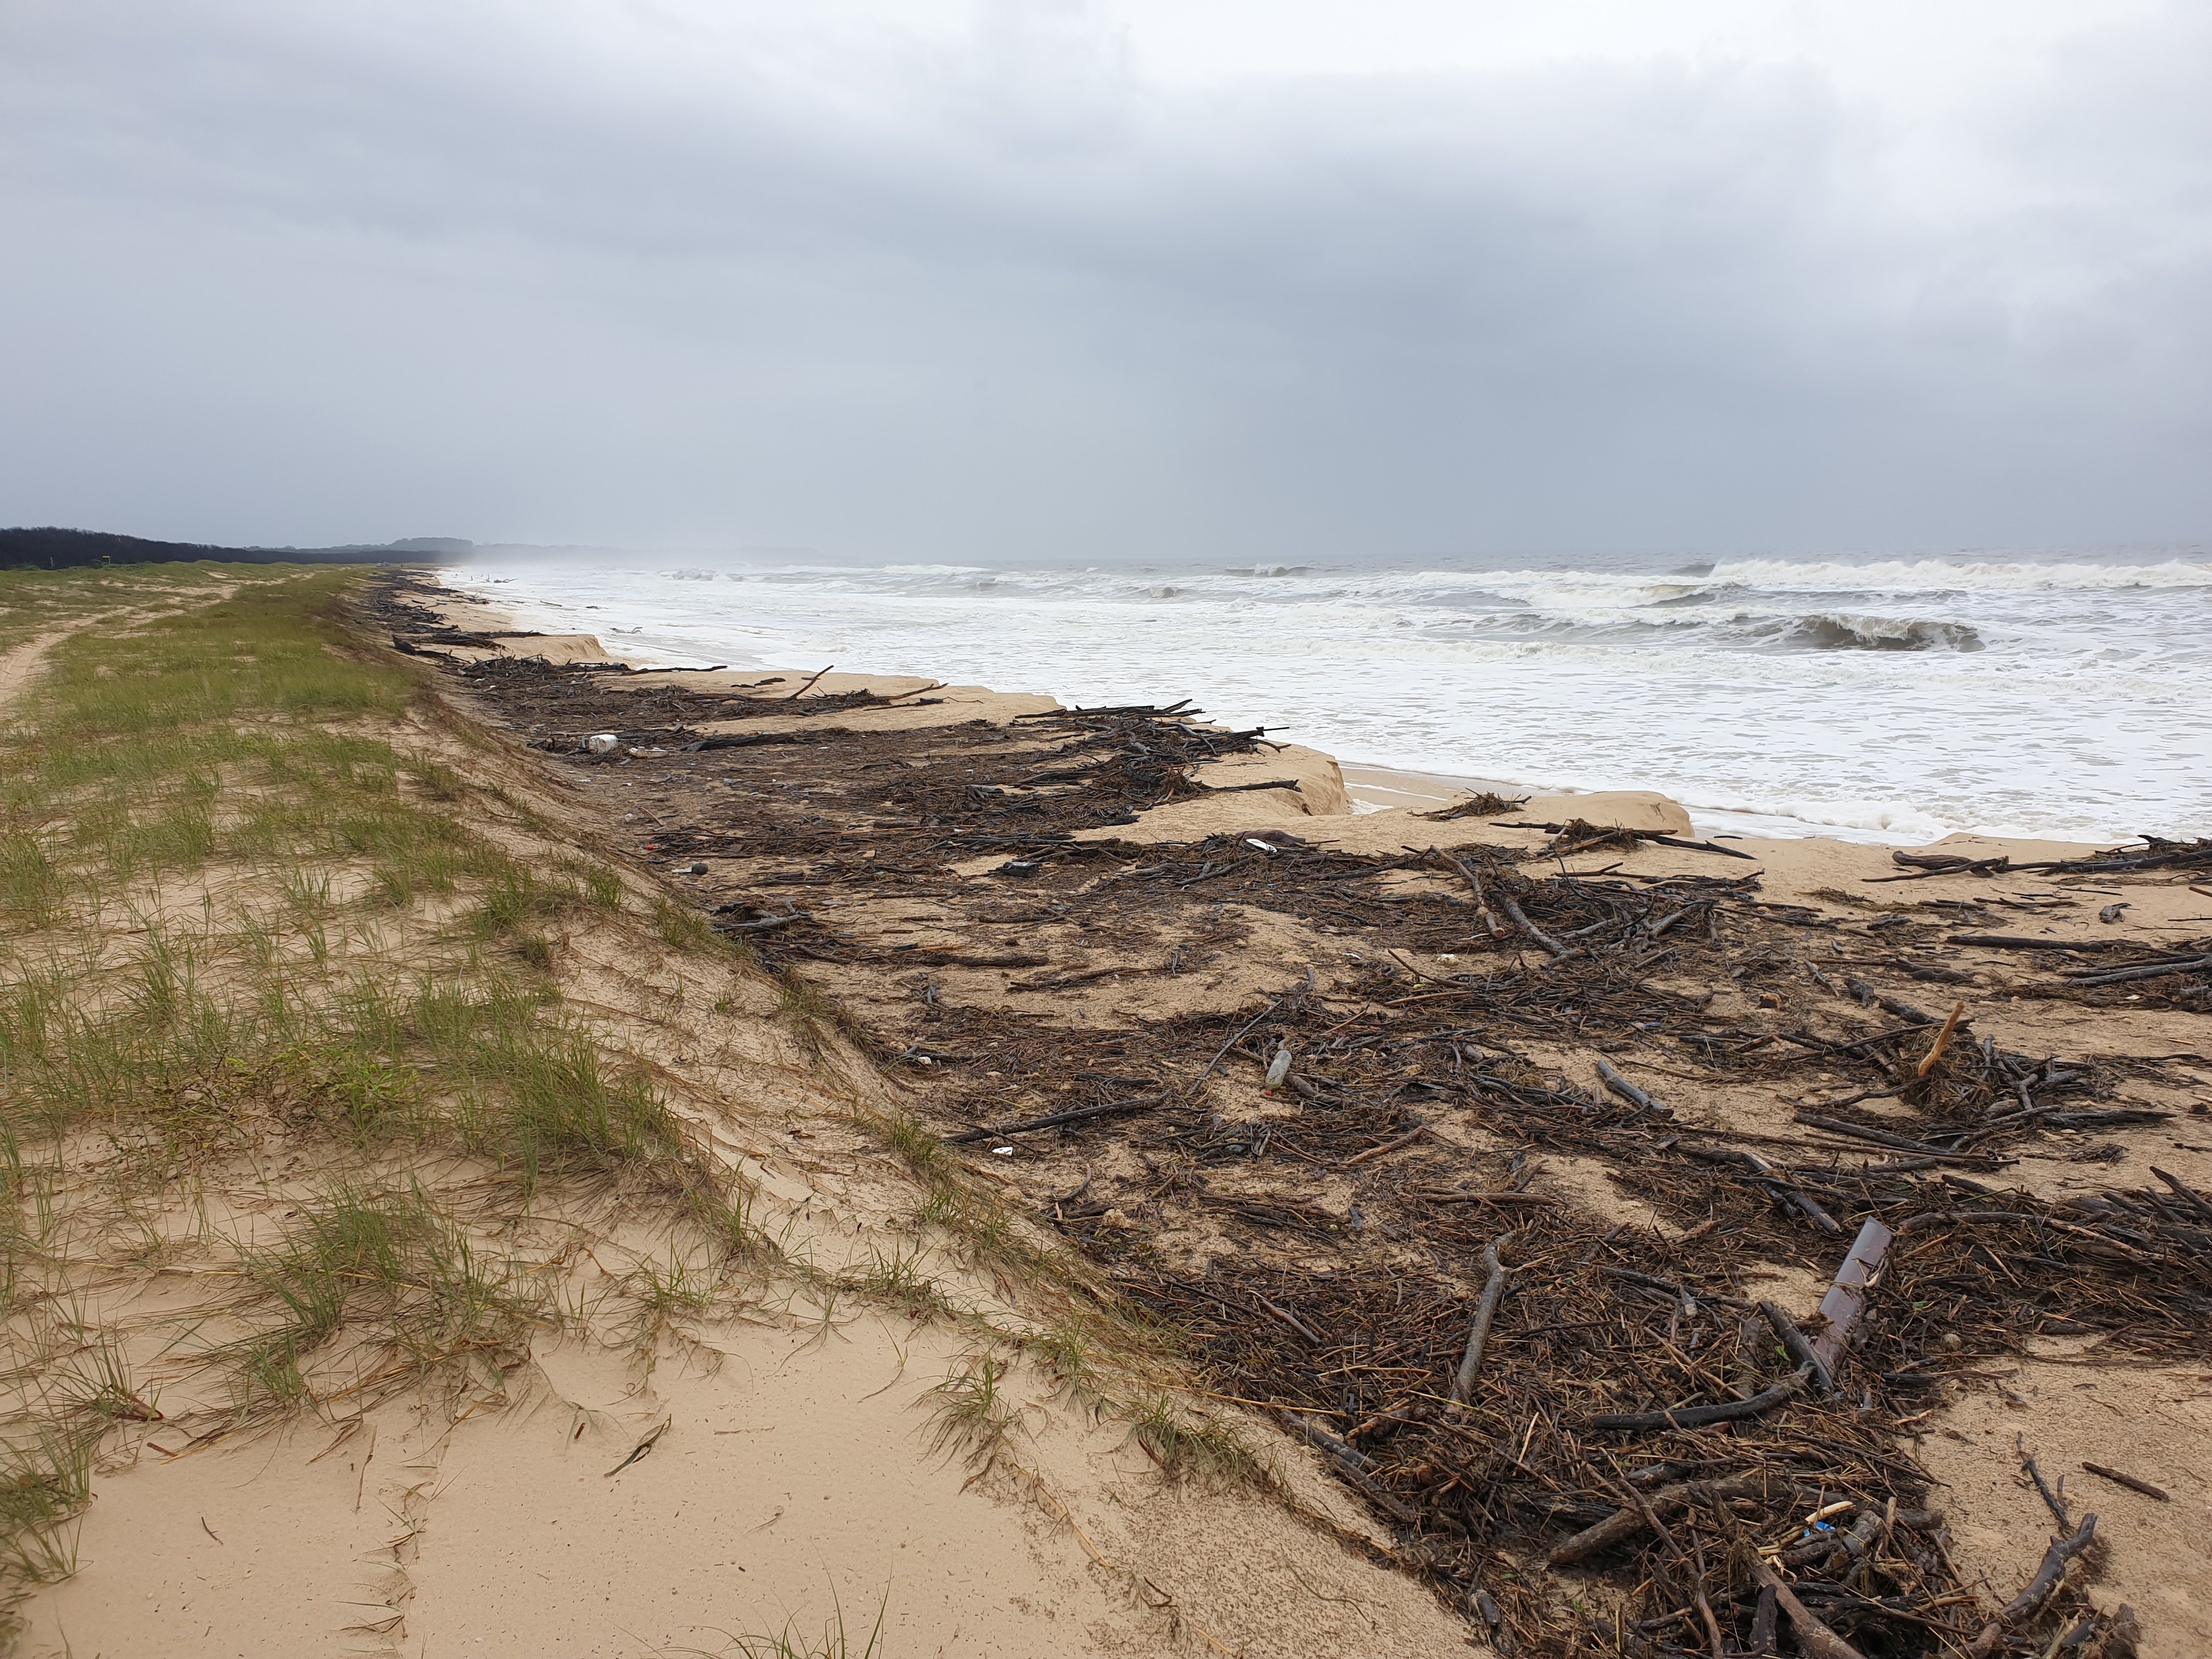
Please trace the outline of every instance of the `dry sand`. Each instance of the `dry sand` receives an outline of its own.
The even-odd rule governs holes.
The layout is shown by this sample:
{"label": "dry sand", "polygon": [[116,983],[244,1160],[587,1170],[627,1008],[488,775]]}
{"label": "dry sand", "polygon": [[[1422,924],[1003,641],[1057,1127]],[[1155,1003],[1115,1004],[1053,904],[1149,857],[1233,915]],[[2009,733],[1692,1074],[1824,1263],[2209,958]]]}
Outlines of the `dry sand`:
{"label": "dry sand", "polygon": [[[734,1632],[818,1628],[835,1601],[860,1629],[884,1606],[888,1654],[1229,1652],[1256,1656],[1460,1651],[1472,1638],[1456,1614],[1339,1535],[1382,1535],[1360,1506],[1263,1420],[1241,1425],[1291,1478],[1304,1511],[1237,1489],[1164,1486],[1114,1420],[1096,1421],[1024,1365],[1010,1378],[1019,1426],[988,1474],[929,1449],[928,1388],[977,1361],[973,1334],[875,1308],[762,1310],[659,1338],[641,1354],[592,1324],[534,1342],[513,1405],[453,1419],[434,1400],[406,1401],[165,1461],[139,1432],[105,1467],[77,1578],[33,1604],[33,1653],[721,1653]],[[1918,1445],[1951,1516],[1956,1559],[2008,1595],[2032,1568],[2045,1521],[2012,1455],[2017,1432],[2106,1520],[2098,1597],[2131,1601],[2144,1619],[2148,1659],[2212,1652],[2212,1379],[2183,1368],[2082,1366],[2057,1352],[1991,1375],[1926,1414]],[[737,1066],[702,1079],[687,1110],[755,1176],[796,1249],[835,1253],[910,1235],[913,1189],[849,1124],[854,1096],[881,1087],[849,1071],[828,1087],[783,1054],[775,1091]],[[1886,904],[1944,899],[2008,905],[2002,932],[2158,938],[2202,933],[2212,899],[2185,884],[2130,880],[2116,927],[2095,920],[2106,896],[2032,877],[1942,877],[1896,887],[1885,849],[1811,840],[1736,843],[1764,876],[1763,898],[1843,919],[1838,949],[1877,952]],[[1109,834],[1129,842],[1279,828],[1314,843],[1380,853],[1437,841],[1419,779],[1347,768],[1307,750],[1229,763],[1210,781],[1286,781],[1284,787],[1164,807]],[[2123,1085],[2119,1103],[2212,1109],[2202,1017],[1978,999],[2019,966],[2002,952],[1968,953],[1977,983],[1919,992],[1932,1006],[1962,995],[1984,1033],[2031,1052],[2189,1056],[2194,1085]],[[1237,966],[1179,980],[1109,981],[1082,994],[1132,1026],[1194,1006],[1238,1006],[1285,964],[1340,962],[1328,939],[1280,927],[1256,929]],[[622,851],[651,820],[518,757],[495,762],[450,747],[455,763],[497,775],[574,845]],[[603,963],[590,986],[619,1038],[678,1061],[717,1040],[667,1012],[665,976],[643,960]],[[908,731],[1048,709],[1049,700],[955,686],[929,691],[942,702],[841,715],[848,724]],[[2212,1127],[2174,1122],[2114,1131],[2130,1158],[2212,1188]],[[1770,1093],[1710,1087],[1686,1074],[1668,1092],[1683,1117],[1753,1129],[1788,1123]],[[1570,797],[1527,804],[1512,823],[1577,816],[1685,833],[1679,807],[1650,799]],[[2062,1133],[2032,1144],[2007,1178],[2052,1195],[2099,1183]],[[1712,854],[1648,844],[1573,859],[1574,869],[1718,873]],[[1554,1158],[1547,1179],[1582,1203],[1661,1224],[1596,1168]],[[946,1260],[945,1282],[1012,1325],[1022,1318],[998,1286]],[[1008,974],[951,969],[944,976],[963,999],[1023,1002]],[[2078,1472],[2082,1459],[2119,1466],[2166,1489],[2163,1505]],[[600,641],[584,635],[513,643],[557,660],[610,661]],[[1820,1295],[1821,1275],[1778,1263],[1774,1289],[1802,1315]],[[1955,837],[1945,843],[2031,860],[2090,848]],[[1535,848],[1546,834],[1462,819],[1452,836]],[[921,692],[929,682],[834,674],[816,689]],[[665,1417],[675,1425],[647,1458],[611,1477],[624,1449]],[[843,915],[927,943],[927,917]],[[1593,1054],[1540,1055],[1587,1078]],[[488,626],[485,610],[457,607],[459,626]],[[1004,1177],[1017,1190],[1049,1184],[1044,1174]],[[866,986],[836,987],[866,1013]],[[732,686],[763,675],[685,677]]]}
{"label": "dry sand", "polygon": [[[1460,1650],[1467,1628],[1430,1590],[1389,1566],[1374,1522],[1268,1425],[1245,1427],[1286,1482],[1279,1495],[1231,1480],[1164,1480],[1127,1419],[1023,1354],[1037,1302],[915,1213],[927,1194],[855,1122],[896,1094],[837,1042],[813,1049],[761,980],[723,957],[688,957],[660,945],[647,907],[663,890],[611,847],[571,786],[526,757],[487,747],[461,724],[414,716],[374,734],[466,777],[457,820],[541,870],[577,854],[623,870],[623,915],[557,925],[550,946],[563,1008],[590,1021],[597,1042],[647,1066],[703,1145],[750,1183],[752,1220],[775,1250],[757,1268],[659,1318],[639,1303],[641,1268],[679,1266],[685,1237],[643,1200],[554,1182],[522,1212],[485,1213],[476,1245],[532,1263],[562,1316],[537,1327],[494,1377],[441,1370],[416,1387],[325,1388],[321,1402],[279,1419],[240,1420],[210,1356],[246,1328],[227,1299],[245,1251],[274,1242],[341,1165],[296,1140],[212,1164],[123,1218],[86,1219],[88,1243],[64,1273],[76,1326],[124,1359],[150,1420],[121,1420],[100,1443],[91,1504],[76,1531],[76,1572],[23,1605],[20,1652],[128,1659],[368,1654],[457,1656],[726,1654],[787,1631],[799,1652],[830,1651],[825,1632],[841,1619],[854,1655],[1419,1654]],[[141,900],[150,915],[184,919],[272,895],[273,873],[217,862]],[[423,1182],[458,1202],[499,1190],[481,1165],[441,1152],[368,1172]],[[945,1390],[994,1377],[990,1444],[944,1435]],[[112,1157],[95,1134],[67,1147],[58,1202],[88,1204]],[[368,890],[367,862],[327,869],[337,905]],[[20,690],[51,637],[0,664]],[[1163,1369],[1123,1385],[1176,1388],[1172,1367]],[[995,714],[1044,702],[976,696]],[[404,975],[405,949],[392,945],[380,962]]]}

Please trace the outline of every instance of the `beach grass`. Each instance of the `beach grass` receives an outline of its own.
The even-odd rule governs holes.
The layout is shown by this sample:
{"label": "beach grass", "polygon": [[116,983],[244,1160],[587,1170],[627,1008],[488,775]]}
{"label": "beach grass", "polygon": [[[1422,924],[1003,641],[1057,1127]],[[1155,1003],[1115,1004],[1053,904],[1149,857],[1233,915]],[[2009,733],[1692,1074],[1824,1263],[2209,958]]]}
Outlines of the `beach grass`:
{"label": "beach grass", "polygon": [[544,1316],[544,1296],[511,1261],[474,1246],[466,1230],[443,1212],[419,1184],[386,1190],[339,1187],[302,1210],[278,1246],[246,1253],[243,1263],[254,1295],[274,1316],[251,1336],[230,1346],[222,1355],[234,1375],[241,1409],[295,1407],[314,1396],[302,1366],[346,1331],[355,1380],[425,1371],[470,1355],[494,1353],[511,1346],[526,1325]]}
{"label": "beach grass", "polygon": [[[196,1258],[199,1322],[231,1333],[203,1346],[245,1423],[452,1372],[457,1382],[494,1386],[529,1328],[553,1318],[545,1269],[560,1246],[528,1247],[515,1220],[586,1199],[652,1206],[686,1243],[620,1287],[655,1327],[692,1308],[733,1261],[764,1260],[741,1182],[702,1152],[647,1059],[604,1022],[567,1006],[555,967],[568,926],[681,934],[735,973],[745,965],[689,912],[633,912],[622,877],[579,846],[532,841],[534,816],[442,754],[452,726],[414,666],[362,644],[344,609],[360,571],[187,568],[0,575],[0,643],[40,641],[43,672],[15,691],[0,765],[0,1288],[8,1319],[0,1445],[0,1607],[70,1571],[93,1461],[109,1431],[139,1420],[124,1346],[58,1316],[84,1263]],[[228,1238],[194,1217],[216,1188],[278,1200],[288,1218],[274,1236]]]}
{"label": "beach grass", "polygon": [[[173,1273],[192,1286],[186,1343],[155,1342],[170,1371],[189,1353],[228,1406],[191,1431],[205,1439],[368,1404],[400,1388],[500,1402],[538,1331],[592,1328],[649,1361],[776,1281],[816,1304],[826,1334],[846,1299],[971,1335],[975,1354],[931,1395],[936,1448],[990,1466],[1018,1422],[1009,1368],[1039,1365],[1091,1411],[1120,1414],[1167,1471],[1241,1467],[1208,1426],[1129,1381],[1172,1365],[1172,1353],[1071,1253],[1041,1237],[868,1075],[874,1041],[838,1000],[553,825],[501,781],[495,751],[440,701],[420,668],[363,641],[346,610],[361,571],[190,567],[161,573],[0,574],[0,643],[40,641],[44,666],[0,714],[0,1626],[35,1586],[69,1576],[101,1448],[162,1418],[132,1370],[139,1330],[103,1323],[80,1297],[88,1274]],[[784,1253],[757,1218],[758,1195],[696,1125],[729,1102],[697,1094],[668,1058],[731,1028],[876,1144],[915,1184],[909,1236],[823,1268]],[[562,1279],[608,1229],[633,1224],[654,1242],[586,1296]],[[810,1646],[792,1635],[736,1639],[745,1652],[878,1652],[881,1614],[858,1650],[836,1624]],[[639,963],[634,1017],[579,976]]]}

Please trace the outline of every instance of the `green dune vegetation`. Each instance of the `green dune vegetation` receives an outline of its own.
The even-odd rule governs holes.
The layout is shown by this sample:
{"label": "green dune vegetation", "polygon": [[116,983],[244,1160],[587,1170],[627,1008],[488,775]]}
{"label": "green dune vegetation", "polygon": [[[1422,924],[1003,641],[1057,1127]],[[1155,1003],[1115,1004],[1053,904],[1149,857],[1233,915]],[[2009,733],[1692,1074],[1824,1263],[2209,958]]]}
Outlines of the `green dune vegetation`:
{"label": "green dune vegetation", "polygon": [[[197,564],[0,575],[8,741],[0,752],[0,1285],[8,1353],[0,1445],[0,1579],[12,1642],[27,1652],[285,1651],[410,1652],[494,1632],[490,1651],[555,1650],[588,1616],[636,1635],[569,1651],[843,1651],[848,1620],[879,1651],[919,1651],[915,1631],[990,1631],[1032,1651],[1090,1651],[1097,1629],[1191,1643],[1258,1591],[1194,1578],[1188,1534],[1274,1550],[1317,1583],[1368,1584],[1340,1617],[1433,1634],[1460,1627],[1422,1589],[1343,1549],[1341,1527],[1185,1389],[1171,1343],[1123,1313],[1087,1267],[1022,1224],[907,1116],[837,1006],[797,976],[769,972],[641,869],[562,818],[559,786],[445,703],[424,671],[348,620],[359,571]],[[856,1517],[832,1534],[775,1518],[805,1499]],[[1013,1585],[971,1583],[977,1549],[1003,1559]],[[442,1533],[448,1504],[490,1507]]]}

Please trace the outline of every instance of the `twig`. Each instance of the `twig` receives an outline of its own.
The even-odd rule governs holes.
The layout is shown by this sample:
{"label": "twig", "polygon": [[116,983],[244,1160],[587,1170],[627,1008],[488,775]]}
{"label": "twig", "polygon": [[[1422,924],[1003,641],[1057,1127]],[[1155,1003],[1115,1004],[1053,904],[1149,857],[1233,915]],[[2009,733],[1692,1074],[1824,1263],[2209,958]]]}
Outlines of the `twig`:
{"label": "twig", "polygon": [[1925,1079],[1940,1061],[1959,1027],[1964,1007],[1963,999],[1955,1002],[1928,1053],[1920,1062],[1916,1071],[1916,1078]]}
{"label": "twig", "polygon": [[1771,1590],[1783,1612],[1787,1614],[1808,1659],[1863,1659],[1856,1649],[1814,1616],[1771,1568],[1754,1557],[1750,1570],[1753,1579],[1763,1590]]}
{"label": "twig", "polygon": [[1493,1240],[1486,1249],[1485,1261],[1488,1276],[1471,1326],[1467,1345],[1449,1397],[1455,1405],[1467,1404],[1481,1362],[1491,1325],[1509,1273],[1499,1261],[1498,1242]]}
{"label": "twig", "polygon": [[1951,1149],[1812,1113],[1800,1112],[1794,1115],[1794,1121],[1808,1127],[1918,1155],[1943,1157],[1960,1156]]}
{"label": "twig", "polygon": [[1429,850],[1431,856],[1438,859],[1457,872],[1474,890],[1477,908],[1477,921],[1487,935],[1496,935],[1500,930],[1495,917],[1490,909],[1480,878],[1461,860],[1432,846]]}
{"label": "twig", "polygon": [[1340,1170],[1351,1168],[1376,1159],[1409,1145],[1427,1133],[1429,1126],[1425,1123],[1405,1134],[1346,1159],[1336,1166]]}
{"label": "twig", "polygon": [[1278,1305],[1255,1291],[1253,1297],[1262,1308],[1317,1346],[1322,1344],[1323,1339],[1300,1321],[1286,1309]]}
{"label": "twig", "polygon": [[1186,1097],[1194,1095],[1235,1045],[1276,1010],[1284,1000],[1280,995],[1271,1000],[1266,1008],[1223,1044],[1207,1065],[1184,1091]]}
{"label": "twig", "polygon": [[2104,1465],[2085,1461],[2081,1467],[2086,1471],[2097,1475],[2160,1502],[2170,1501],[2169,1494],[2158,1486]]}
{"label": "twig", "polygon": [[1708,1302],[1743,1309],[1750,1304],[1724,1293],[1699,1289],[1674,1280],[1622,1268],[1601,1266],[1598,1270],[1602,1276],[1667,1291],[1686,1302],[1693,1304],[1701,1297]]}
{"label": "twig", "polygon": [[2055,1492],[2045,1480],[2034,1457],[2024,1449],[2024,1434],[2015,1432],[2015,1454],[2062,1531],[2069,1530],[2074,1524],[2063,1500],[2063,1475],[2059,1492]]}
{"label": "twig", "polygon": [[2212,1222],[2212,1205],[2177,1177],[2170,1173],[2152,1165],[2150,1173],[2191,1206],[2208,1222]]}
{"label": "twig", "polygon": [[783,700],[795,701],[801,697],[809,689],[832,670],[834,663],[811,677],[798,688]]}
{"label": "twig", "polygon": [[1708,1406],[1687,1407],[1650,1413],[1598,1414],[1589,1419],[1592,1428],[1633,1431],[1696,1427],[1756,1416],[1780,1404],[1797,1392],[1811,1372],[1808,1366],[1749,1399]]}
{"label": "twig", "polygon": [[1696,1606],[1707,1628],[1712,1659],[1726,1659],[1723,1634],[1704,1587],[1706,1565],[1700,1539],[1693,1528],[1692,1534],[1694,1560],[1698,1576],[1694,1588]]}
{"label": "twig", "polygon": [[1996,1648],[2005,1629],[2020,1622],[2035,1610],[2063,1576],[2067,1563],[2092,1543],[2098,1518],[2093,1512],[2086,1515],[2070,1538],[2053,1540],[2039,1570],[2028,1585],[1983,1629],[1965,1650],[1969,1659],[1988,1659]]}
{"label": "twig", "polygon": [[977,1128],[944,1137],[944,1144],[950,1146],[964,1145],[1041,1130],[1140,1109],[1160,1103],[1166,1097],[1167,1091],[1162,1091],[1146,1095],[1085,1107],[995,1127]]}

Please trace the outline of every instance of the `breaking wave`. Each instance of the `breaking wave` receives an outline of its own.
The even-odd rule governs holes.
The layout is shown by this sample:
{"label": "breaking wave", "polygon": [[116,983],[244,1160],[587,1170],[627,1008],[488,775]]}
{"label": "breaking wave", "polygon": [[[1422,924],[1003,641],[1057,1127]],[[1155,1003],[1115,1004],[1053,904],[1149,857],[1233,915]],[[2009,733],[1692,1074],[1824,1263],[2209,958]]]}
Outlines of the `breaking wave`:
{"label": "breaking wave", "polygon": [[2194,547],[2183,556],[2062,560],[1739,560],[1668,568],[1633,559],[1514,569],[1353,562],[1162,560],[1049,566],[938,562],[867,566],[732,558],[711,585],[703,562],[658,570],[548,560],[457,570],[529,628],[599,630],[636,661],[711,661],[920,674],[1096,703],[1194,695],[1212,719],[1273,729],[1352,761],[1549,787],[1654,787],[1744,833],[1901,841],[1999,825],[2076,839],[2212,830],[2212,563]]}
{"label": "breaking wave", "polygon": [[1824,650],[1924,651],[1978,652],[1984,649],[1984,641],[1975,629],[1965,623],[1922,618],[1899,619],[1832,613],[1811,613],[1785,624],[1767,624],[1779,633],[1780,643],[1802,648]]}

